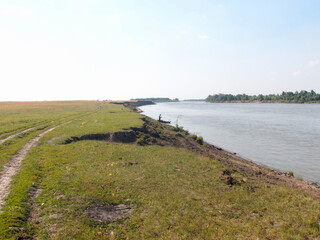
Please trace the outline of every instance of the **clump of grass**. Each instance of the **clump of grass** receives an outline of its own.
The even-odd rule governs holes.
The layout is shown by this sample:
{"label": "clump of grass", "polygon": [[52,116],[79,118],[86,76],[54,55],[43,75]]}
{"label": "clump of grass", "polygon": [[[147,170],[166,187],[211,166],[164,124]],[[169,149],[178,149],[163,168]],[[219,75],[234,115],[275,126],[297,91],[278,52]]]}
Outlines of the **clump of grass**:
{"label": "clump of grass", "polygon": [[294,177],[294,173],[291,171],[289,171],[288,174],[289,177]]}
{"label": "clump of grass", "polygon": [[136,142],[138,145],[143,146],[147,144],[146,140],[144,139],[146,138],[141,137],[139,138],[138,138]]}
{"label": "clump of grass", "polygon": [[177,123],[175,127],[173,127],[173,130],[176,132],[184,132],[184,130],[183,126],[179,126]]}
{"label": "clump of grass", "polygon": [[173,127],[173,131],[181,133],[185,133],[183,134],[188,135],[190,134],[188,130],[185,130],[183,126],[179,126],[177,123],[175,127]]}
{"label": "clump of grass", "polygon": [[195,134],[191,134],[190,136],[192,139],[197,140],[197,135]]}
{"label": "clump of grass", "polygon": [[198,144],[203,145],[204,141],[202,136],[198,136],[200,137],[197,137],[196,141],[198,142],[196,143],[200,143]]}
{"label": "clump of grass", "polygon": [[195,134],[191,134],[190,137],[194,140],[201,145],[203,145],[204,141],[202,136],[198,136]]}

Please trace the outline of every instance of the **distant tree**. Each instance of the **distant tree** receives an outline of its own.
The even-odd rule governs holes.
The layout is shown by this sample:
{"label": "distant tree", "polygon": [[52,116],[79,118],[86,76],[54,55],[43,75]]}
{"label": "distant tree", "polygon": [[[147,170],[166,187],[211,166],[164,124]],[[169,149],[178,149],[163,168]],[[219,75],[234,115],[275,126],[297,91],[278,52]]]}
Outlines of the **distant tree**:
{"label": "distant tree", "polygon": [[313,103],[320,103],[320,94],[317,94],[313,89],[309,92],[304,90],[299,91],[301,92],[296,91],[294,92],[284,92],[284,91],[280,94],[274,94],[264,95],[260,94],[257,96],[255,95],[249,96],[245,94],[239,94],[235,95],[229,94],[221,94],[209,95],[206,99],[207,102],[228,102],[241,101],[250,102],[255,101],[268,102],[272,101],[275,102],[300,103],[312,102]]}

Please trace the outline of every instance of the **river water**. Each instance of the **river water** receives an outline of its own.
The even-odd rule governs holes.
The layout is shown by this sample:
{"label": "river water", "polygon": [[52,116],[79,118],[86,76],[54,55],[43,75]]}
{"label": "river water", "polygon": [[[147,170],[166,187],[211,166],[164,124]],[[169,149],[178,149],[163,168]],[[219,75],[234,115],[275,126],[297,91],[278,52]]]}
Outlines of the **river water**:
{"label": "river water", "polygon": [[320,183],[320,104],[269,104],[239,103],[216,103],[194,102],[179,102],[175,103],[161,103],[154,105],[149,105],[140,107],[145,115],[157,119],[161,112],[163,120],[170,120],[173,125],[177,124],[182,126],[190,132],[203,136],[205,141],[232,152],[236,152],[240,156],[262,165],[284,171],[293,171],[295,176],[310,181]]}

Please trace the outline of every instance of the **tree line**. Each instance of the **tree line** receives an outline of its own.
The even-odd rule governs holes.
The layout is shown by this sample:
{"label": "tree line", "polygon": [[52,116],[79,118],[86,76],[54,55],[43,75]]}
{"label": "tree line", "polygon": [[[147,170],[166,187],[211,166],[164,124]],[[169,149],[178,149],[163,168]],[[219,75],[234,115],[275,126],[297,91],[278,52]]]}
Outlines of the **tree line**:
{"label": "tree line", "polygon": [[298,91],[294,92],[282,92],[281,94],[277,94],[261,95],[263,94],[256,95],[236,94],[238,95],[226,94],[218,94],[210,95],[206,98],[206,102],[218,103],[225,102],[270,102],[293,103],[320,103],[320,94],[319,94],[312,90],[310,92],[303,90],[299,92]]}

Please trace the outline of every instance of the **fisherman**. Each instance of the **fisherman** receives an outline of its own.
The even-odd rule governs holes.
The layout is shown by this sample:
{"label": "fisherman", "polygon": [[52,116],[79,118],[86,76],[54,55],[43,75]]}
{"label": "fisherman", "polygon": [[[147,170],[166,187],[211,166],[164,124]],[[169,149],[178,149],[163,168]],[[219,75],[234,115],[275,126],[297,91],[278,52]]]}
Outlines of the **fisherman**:
{"label": "fisherman", "polygon": [[159,116],[159,120],[158,120],[160,123],[161,119],[161,113]]}

